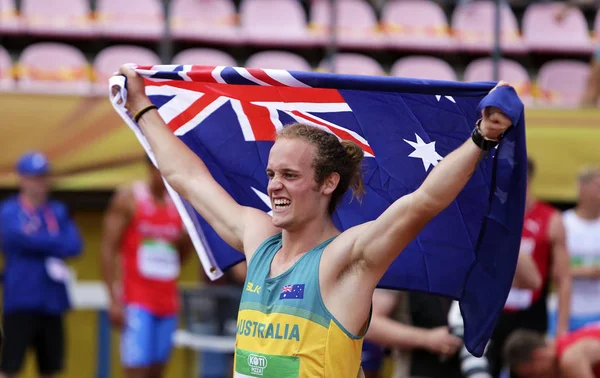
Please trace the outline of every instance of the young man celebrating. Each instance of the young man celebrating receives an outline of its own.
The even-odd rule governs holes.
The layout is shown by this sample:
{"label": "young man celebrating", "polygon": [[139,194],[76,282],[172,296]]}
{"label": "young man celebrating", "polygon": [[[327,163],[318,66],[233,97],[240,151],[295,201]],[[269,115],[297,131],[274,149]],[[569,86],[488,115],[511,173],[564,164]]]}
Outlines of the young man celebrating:
{"label": "young man celebrating", "polygon": [[558,338],[555,343],[547,343],[544,334],[529,330],[518,330],[512,333],[505,346],[504,354],[508,367],[521,378],[600,378],[600,324],[592,324]]}
{"label": "young man celebrating", "polygon": [[450,205],[469,180],[487,150],[495,146],[513,122],[498,108],[484,108],[481,121],[474,125],[473,137],[443,159],[432,171],[419,189],[397,200],[377,219],[340,232],[331,218],[338,202],[349,188],[359,197],[364,190],[361,171],[363,152],[355,143],[338,140],[336,136],[315,127],[299,124],[287,126],[280,131],[269,155],[267,167],[269,197],[273,208],[272,217],[260,210],[239,205],[214,179],[201,159],[173,134],[146,95],[143,79],[130,67],[124,65],[119,72],[127,78],[128,99],[125,107],[132,113],[150,145],[162,174],[173,189],[186,199],[226,242],[244,254],[248,263],[247,283],[240,305],[236,345],[235,377],[355,377],[359,374],[362,340],[369,323],[373,292],[389,266],[399,254],[437,214]]}
{"label": "young man celebrating", "polygon": [[[109,315],[113,325],[121,330],[121,361],[125,369],[126,378],[161,378],[172,348],[172,338],[177,326],[178,299],[179,295],[177,284],[181,262],[189,255],[191,244],[185,235],[181,219],[166,190],[158,170],[148,160],[149,182],[137,182],[119,189],[112,199],[105,217],[102,245],[102,272],[110,297]],[[117,253],[121,258],[121,264],[117,264]],[[122,267],[122,272],[118,272],[118,267]]]}

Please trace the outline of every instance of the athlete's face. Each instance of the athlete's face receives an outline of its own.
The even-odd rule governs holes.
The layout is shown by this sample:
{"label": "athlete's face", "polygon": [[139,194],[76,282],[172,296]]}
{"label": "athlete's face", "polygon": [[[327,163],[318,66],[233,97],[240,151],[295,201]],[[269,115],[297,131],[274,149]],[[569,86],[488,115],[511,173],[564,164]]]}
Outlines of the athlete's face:
{"label": "athlete's face", "polygon": [[279,138],[273,146],[270,152],[267,168],[267,173],[269,177],[268,193],[273,211],[273,224],[277,227],[291,230],[326,212],[328,200],[327,195],[315,181],[315,173],[312,164],[317,148],[304,140],[292,138]]}
{"label": "athlete's face", "polygon": [[600,211],[600,176],[598,176],[585,181],[580,184],[580,202],[586,206],[589,206],[592,210],[596,211]]}
{"label": "athlete's face", "polygon": [[48,195],[50,183],[49,177],[46,175],[30,176],[20,176],[20,188],[22,193],[30,199],[36,202],[40,203],[45,201]]}

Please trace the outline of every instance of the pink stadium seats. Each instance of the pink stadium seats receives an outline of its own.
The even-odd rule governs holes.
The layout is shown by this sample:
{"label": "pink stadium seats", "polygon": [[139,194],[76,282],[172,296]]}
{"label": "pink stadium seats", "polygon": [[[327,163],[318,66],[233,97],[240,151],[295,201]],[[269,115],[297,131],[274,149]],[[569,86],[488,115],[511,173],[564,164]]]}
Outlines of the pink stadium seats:
{"label": "pink stadium seats", "polygon": [[[384,34],[380,32],[378,23],[374,9],[364,0],[343,0],[337,2],[337,42],[340,47],[349,48],[374,49],[382,48],[385,44]],[[320,45],[326,45],[329,41],[330,5],[329,0],[313,0],[313,4],[310,11],[310,28]]]}
{"label": "pink stadium seats", "polygon": [[21,21],[17,13],[15,4],[15,0],[0,0],[0,32],[5,33],[16,33],[20,32],[22,28]]}
{"label": "pink stadium seats", "polygon": [[92,35],[93,27],[90,11],[90,3],[86,0],[56,0],[52,1],[44,0],[22,0],[21,4],[21,8],[24,25],[26,30],[29,34],[40,35],[63,36],[75,36],[88,37]]}
{"label": "pink stadium seats", "polygon": [[385,32],[386,44],[389,48],[414,51],[449,51],[457,49],[450,34],[447,20],[443,10],[438,4],[430,0],[389,0],[382,9],[382,25]]}
{"label": "pink stadium seats", "polygon": [[172,64],[183,65],[196,65],[219,66],[225,66],[234,67],[238,65],[236,61],[232,56],[225,52],[220,50],[208,48],[192,48],[181,51],[173,57]]}
{"label": "pink stadium seats", "polygon": [[13,63],[11,58],[8,52],[0,45],[0,91],[12,91],[15,85],[13,74]]}
{"label": "pink stadium seats", "polygon": [[589,72],[589,64],[584,62],[569,60],[555,60],[543,64],[540,68],[537,79],[537,84],[539,91],[537,105],[545,106],[573,108],[578,106],[586,88]]}
{"label": "pink stadium seats", "polygon": [[311,71],[312,69],[309,63],[302,57],[294,53],[282,51],[263,51],[254,54],[248,58],[244,66],[248,68],[278,69],[294,71]]}
{"label": "pink stadium seats", "polygon": [[94,93],[106,93],[108,89],[108,81],[114,72],[118,70],[121,65],[128,63],[134,63],[140,65],[157,65],[161,64],[160,59],[155,52],[144,47],[132,45],[116,45],[105,48],[96,55],[93,63],[94,77]]}
{"label": "pink stadium seats", "polygon": [[[515,89],[526,106],[532,106],[534,101],[533,98],[532,83],[529,75],[526,69],[519,63],[513,60],[503,58],[499,61],[499,80],[504,80],[509,82]],[[493,58],[480,58],[471,62],[466,68],[464,73],[463,80],[467,82],[484,81],[493,81]]]}
{"label": "pink stadium seats", "polygon": [[[373,58],[366,55],[355,53],[336,53],[334,60],[334,73],[357,75],[384,76],[385,72],[380,64]],[[319,66],[319,71],[329,71],[329,60],[324,59]]]}
{"label": "pink stadium seats", "polygon": [[97,13],[98,17],[97,21],[99,32],[108,37],[116,39],[143,40],[157,40],[164,34],[164,19],[162,2],[159,0],[97,0]]}
{"label": "pink stadium seats", "polygon": [[554,2],[552,3],[535,3],[528,6],[523,16],[523,31],[524,39],[530,49],[537,52],[584,53],[591,53],[592,47],[590,35],[585,17],[580,9],[572,7],[562,21],[558,22],[555,17],[556,13],[563,7],[563,3]]}
{"label": "pink stadium seats", "polygon": [[449,63],[439,58],[427,56],[420,56],[410,56],[398,59],[394,64],[391,69],[390,75],[399,77],[438,80],[455,81],[457,80],[456,73]]}
{"label": "pink stadium seats", "polygon": [[84,95],[90,93],[91,87],[88,62],[81,51],[67,44],[51,42],[41,42],[29,45],[22,51],[19,61],[19,76],[17,86],[21,91],[54,94],[71,94]]}
{"label": "pink stadium seats", "polygon": [[313,35],[308,32],[305,12],[298,0],[242,0],[240,7],[240,31],[243,36],[245,41],[258,45],[267,46],[310,46],[314,44]]}
{"label": "pink stadium seats", "polygon": [[230,44],[237,44],[241,42],[240,35],[236,26],[236,11],[232,0],[172,0],[170,7],[170,21],[171,33],[175,39],[184,40],[192,40],[223,43]]}
{"label": "pink stadium seats", "polygon": [[[466,4],[457,6],[452,16],[452,27],[459,44],[460,49],[464,51],[475,52],[489,52],[493,50],[496,7],[495,1],[487,0],[467,2]],[[504,4],[501,8],[501,42],[503,50],[509,53],[524,53],[528,50],[520,35],[516,17],[509,5]]]}

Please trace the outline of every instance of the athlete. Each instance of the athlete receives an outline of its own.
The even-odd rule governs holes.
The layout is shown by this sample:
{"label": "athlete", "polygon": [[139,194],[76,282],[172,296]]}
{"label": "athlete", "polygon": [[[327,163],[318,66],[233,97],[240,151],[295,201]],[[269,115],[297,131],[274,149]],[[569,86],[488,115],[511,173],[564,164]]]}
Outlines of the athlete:
{"label": "athlete", "polygon": [[508,367],[522,378],[600,378],[600,324],[591,324],[571,333],[566,334],[551,343],[546,342],[544,334],[530,330],[517,330],[508,338],[504,352]]}
{"label": "athlete", "polygon": [[[148,161],[149,181],[139,181],[118,189],[111,201],[104,220],[104,233],[102,241],[102,273],[110,298],[109,314],[112,324],[121,331],[121,361],[127,378],[157,378],[162,376],[172,348],[172,336],[176,329],[179,306],[177,282],[181,264],[191,252],[191,244],[185,233],[180,217],[166,190],[158,170]],[[120,254],[120,261],[115,258]]]}
{"label": "athlete", "polygon": [[332,215],[338,202],[349,188],[358,198],[364,191],[361,170],[363,151],[354,143],[338,140],[336,136],[318,128],[301,124],[290,125],[282,129],[270,151],[267,167],[268,191],[273,210],[272,217],[260,210],[239,205],[213,178],[204,163],[172,133],[146,95],[143,80],[131,67],[122,66],[119,73],[126,76],[128,96],[125,106],[134,116],[154,153],[163,176],[178,193],[195,207],[198,212],[228,244],[245,254],[248,264],[247,281],[240,305],[235,353],[235,377],[355,377],[359,374],[362,341],[369,324],[372,296],[377,284],[391,263],[428,222],[451,203],[466,184],[488,149],[497,144],[512,122],[500,109],[489,107],[483,110],[481,121],[474,125],[473,137],[443,159],[429,175],[420,188],[396,201],[376,220],[356,226],[341,233],[334,225]]}

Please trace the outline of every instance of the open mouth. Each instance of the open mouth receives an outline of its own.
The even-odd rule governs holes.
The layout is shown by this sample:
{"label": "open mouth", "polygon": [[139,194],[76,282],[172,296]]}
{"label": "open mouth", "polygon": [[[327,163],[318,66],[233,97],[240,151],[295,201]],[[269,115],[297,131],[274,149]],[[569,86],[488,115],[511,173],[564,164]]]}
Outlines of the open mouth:
{"label": "open mouth", "polygon": [[274,205],[274,209],[280,210],[288,207],[291,205],[291,201],[287,199],[274,199],[273,201]]}

